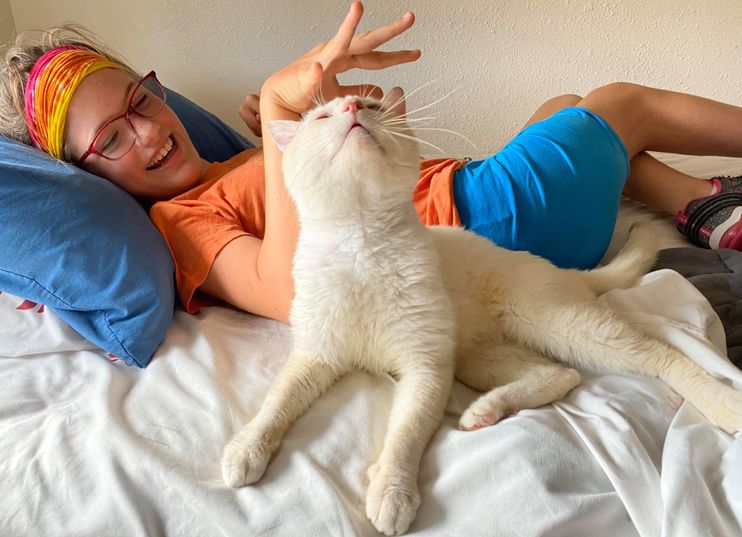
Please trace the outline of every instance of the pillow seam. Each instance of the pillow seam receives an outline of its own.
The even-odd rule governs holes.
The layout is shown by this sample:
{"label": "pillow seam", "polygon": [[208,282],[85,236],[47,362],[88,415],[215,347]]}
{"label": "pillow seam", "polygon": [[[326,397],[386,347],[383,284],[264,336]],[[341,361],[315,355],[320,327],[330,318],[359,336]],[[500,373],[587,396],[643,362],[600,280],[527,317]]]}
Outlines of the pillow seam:
{"label": "pillow seam", "polygon": [[[34,278],[5,269],[0,268],[0,272],[13,275],[15,276],[32,282],[48,294],[61,302],[71,310],[74,311],[80,311],[67,301],[63,299],[39,282]],[[94,310],[88,310],[98,312],[102,314],[107,328],[110,333],[129,358],[140,367],[143,367],[137,359],[131,354],[112,328],[105,310],[96,309]]]}

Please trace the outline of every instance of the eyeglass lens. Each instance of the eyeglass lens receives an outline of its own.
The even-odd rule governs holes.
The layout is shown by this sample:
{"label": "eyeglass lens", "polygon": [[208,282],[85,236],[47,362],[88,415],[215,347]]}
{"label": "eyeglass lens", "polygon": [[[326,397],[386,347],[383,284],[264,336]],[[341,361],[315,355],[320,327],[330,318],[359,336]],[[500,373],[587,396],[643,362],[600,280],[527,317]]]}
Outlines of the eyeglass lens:
{"label": "eyeglass lens", "polygon": [[[121,117],[105,126],[96,138],[95,150],[106,158],[113,159],[120,158],[129,151],[135,142],[137,135],[129,121],[125,117]],[[130,99],[130,113],[146,117],[153,117],[163,109],[165,97],[164,91],[161,85],[156,80],[146,87],[140,81]]]}

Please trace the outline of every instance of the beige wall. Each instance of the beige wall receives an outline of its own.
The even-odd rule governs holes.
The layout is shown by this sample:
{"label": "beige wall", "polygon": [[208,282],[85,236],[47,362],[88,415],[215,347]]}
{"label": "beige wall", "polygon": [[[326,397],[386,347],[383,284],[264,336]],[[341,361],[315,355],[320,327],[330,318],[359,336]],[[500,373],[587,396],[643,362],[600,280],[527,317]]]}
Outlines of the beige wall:
{"label": "beige wall", "polygon": [[14,36],[15,30],[15,26],[9,0],[0,0],[0,43],[6,43]]}
{"label": "beige wall", "polygon": [[[625,80],[695,93],[742,105],[742,0],[410,0],[404,3],[391,0],[367,0],[362,31],[402,14],[407,8],[416,12],[419,21],[395,46],[422,48],[424,57],[414,66],[404,66],[382,73],[346,76],[343,81],[373,81],[385,87],[398,83],[409,92],[427,82],[433,82],[411,98],[411,107],[426,105],[454,89],[455,93],[433,108],[437,126],[465,133],[479,147],[476,151],[457,137],[437,133],[425,135],[450,155],[492,151],[505,143],[543,100],[561,93],[582,93],[613,80]],[[350,2],[345,0],[218,0],[210,2],[195,0],[10,0],[17,30],[46,26],[73,19],[96,31],[143,72],[154,67],[165,83],[181,91],[237,127],[241,123],[235,111],[245,92],[257,89],[269,74],[328,35],[335,28]]]}

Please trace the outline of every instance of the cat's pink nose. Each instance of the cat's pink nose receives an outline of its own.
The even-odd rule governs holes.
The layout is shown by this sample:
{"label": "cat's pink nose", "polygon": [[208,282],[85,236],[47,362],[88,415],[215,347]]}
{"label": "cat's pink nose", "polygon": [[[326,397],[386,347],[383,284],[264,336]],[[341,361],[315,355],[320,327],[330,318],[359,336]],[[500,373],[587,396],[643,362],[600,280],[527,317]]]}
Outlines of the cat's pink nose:
{"label": "cat's pink nose", "polygon": [[362,107],[361,103],[357,101],[353,101],[346,103],[342,110],[344,112],[350,111],[355,113],[356,112]]}

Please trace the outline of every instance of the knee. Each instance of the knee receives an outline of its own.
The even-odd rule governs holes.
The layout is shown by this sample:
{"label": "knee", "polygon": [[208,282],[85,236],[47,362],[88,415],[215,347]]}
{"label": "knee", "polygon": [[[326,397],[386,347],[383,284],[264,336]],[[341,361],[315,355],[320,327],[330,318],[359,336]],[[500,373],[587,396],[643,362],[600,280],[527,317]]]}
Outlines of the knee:
{"label": "knee", "polygon": [[647,93],[652,90],[644,86],[637,84],[625,82],[613,82],[597,88],[589,92],[585,97],[591,101],[595,100],[608,101],[612,103],[626,105],[631,105],[635,106],[641,103]]}
{"label": "knee", "polygon": [[552,98],[543,103],[540,108],[546,110],[555,112],[568,107],[574,106],[583,99],[581,96],[574,94],[564,94]]}
{"label": "knee", "polygon": [[582,100],[580,96],[572,94],[565,94],[550,99],[542,104],[533,114],[526,124],[526,126],[549,117],[562,109],[574,106]]}

